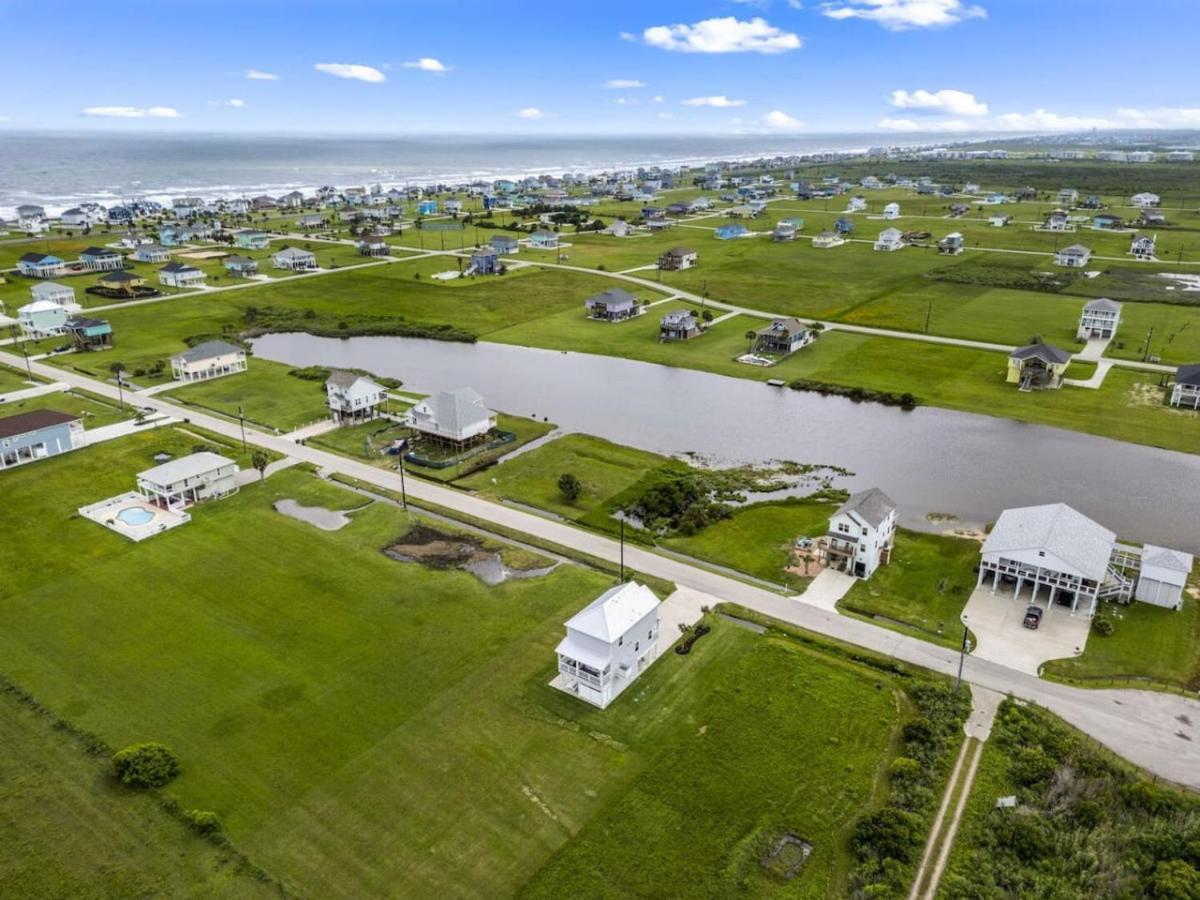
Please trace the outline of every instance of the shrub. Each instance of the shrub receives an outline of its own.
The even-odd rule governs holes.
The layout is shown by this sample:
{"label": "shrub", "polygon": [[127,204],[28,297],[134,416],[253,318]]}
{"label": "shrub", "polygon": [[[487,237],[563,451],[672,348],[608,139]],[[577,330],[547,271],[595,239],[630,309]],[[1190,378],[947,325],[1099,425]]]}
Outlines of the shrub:
{"label": "shrub", "polygon": [[564,473],[558,480],[557,484],[560,491],[565,500],[569,503],[575,503],[578,499],[582,492],[582,485],[576,476],[570,473]]}
{"label": "shrub", "polygon": [[215,812],[191,809],[183,812],[182,817],[186,824],[201,834],[212,834],[220,831],[221,827],[219,819]]}
{"label": "shrub", "polygon": [[148,742],[129,746],[116,753],[113,757],[114,768],[117,776],[125,784],[140,787],[160,787],[171,781],[179,773],[179,764],[171,750],[160,743]]}
{"label": "shrub", "polygon": [[1097,634],[1107,637],[1112,635],[1115,630],[1115,624],[1113,620],[1106,616],[1096,616],[1093,620],[1093,629]]}
{"label": "shrub", "polygon": [[895,859],[904,862],[911,861],[921,846],[923,838],[923,828],[921,819],[912,813],[892,807],[884,807],[865,817],[856,824],[852,837],[852,845],[858,858]]}

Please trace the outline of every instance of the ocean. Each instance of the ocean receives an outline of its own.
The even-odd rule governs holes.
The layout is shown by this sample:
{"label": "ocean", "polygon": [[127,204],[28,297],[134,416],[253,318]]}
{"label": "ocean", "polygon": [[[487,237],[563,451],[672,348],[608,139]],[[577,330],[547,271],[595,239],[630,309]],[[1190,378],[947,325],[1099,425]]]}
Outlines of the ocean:
{"label": "ocean", "polygon": [[162,201],[181,195],[206,197],[286,193],[292,190],[310,191],[326,183],[337,186],[449,182],[540,174],[585,173],[647,165],[675,166],[708,162],[833,151],[852,151],[883,143],[920,143],[876,134],[814,134],[779,136],[488,137],[476,136],[410,137],[270,136],[238,134],[161,134],[63,133],[0,131],[0,217],[12,219],[16,205],[34,202],[54,214],[88,200],[108,206],[136,196]]}

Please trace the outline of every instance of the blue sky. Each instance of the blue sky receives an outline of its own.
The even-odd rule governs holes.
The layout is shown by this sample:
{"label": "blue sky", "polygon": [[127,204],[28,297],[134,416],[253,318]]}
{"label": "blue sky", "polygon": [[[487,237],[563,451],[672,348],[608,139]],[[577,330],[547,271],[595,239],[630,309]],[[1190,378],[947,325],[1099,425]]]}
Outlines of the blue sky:
{"label": "blue sky", "polygon": [[[1145,16],[1134,6],[1101,0],[731,0],[723,2],[476,2],[472,0],[289,0],[123,1],[105,9],[60,9],[63,27],[55,28],[44,1],[0,0],[0,27],[13,38],[4,48],[10,87],[0,99],[0,123],[8,128],[204,131],[407,133],[752,133],[1032,131],[1108,127],[1200,127],[1196,54],[1186,44],[1200,29],[1200,1],[1157,0]],[[36,73],[23,88],[14,74]]]}

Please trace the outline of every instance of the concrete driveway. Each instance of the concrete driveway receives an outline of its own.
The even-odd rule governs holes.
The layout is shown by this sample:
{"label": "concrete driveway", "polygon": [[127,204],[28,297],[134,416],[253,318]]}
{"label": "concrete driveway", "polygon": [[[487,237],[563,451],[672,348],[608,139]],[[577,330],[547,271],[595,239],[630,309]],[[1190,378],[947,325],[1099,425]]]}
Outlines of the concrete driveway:
{"label": "concrete driveway", "polygon": [[974,590],[961,617],[975,635],[977,643],[972,655],[1037,676],[1041,664],[1052,659],[1073,657],[1082,653],[1090,630],[1091,619],[1083,614],[1072,615],[1069,608],[1042,602],[1037,603],[1045,612],[1038,630],[1027,629],[1022,624],[1028,604],[1028,591],[1023,592],[1021,599],[1014,598],[1011,589],[1000,588],[994,595],[989,586]]}

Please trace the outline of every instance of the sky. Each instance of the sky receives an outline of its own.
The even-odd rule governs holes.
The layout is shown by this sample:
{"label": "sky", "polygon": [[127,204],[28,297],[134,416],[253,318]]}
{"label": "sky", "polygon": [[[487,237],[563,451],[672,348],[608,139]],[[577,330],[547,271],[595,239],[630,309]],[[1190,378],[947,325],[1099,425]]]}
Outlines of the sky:
{"label": "sky", "polygon": [[1199,0],[1156,0],[1152,16],[1111,0],[758,0],[546,3],[463,0],[203,0],[123,0],[102,14],[77,0],[54,6],[65,27],[52,27],[44,1],[0,0],[0,30],[17,37],[4,47],[9,88],[0,99],[0,129],[396,134],[725,134],[858,132],[905,133],[1043,132],[1119,128],[1200,128],[1200,63],[1185,39],[1200,33]]}

